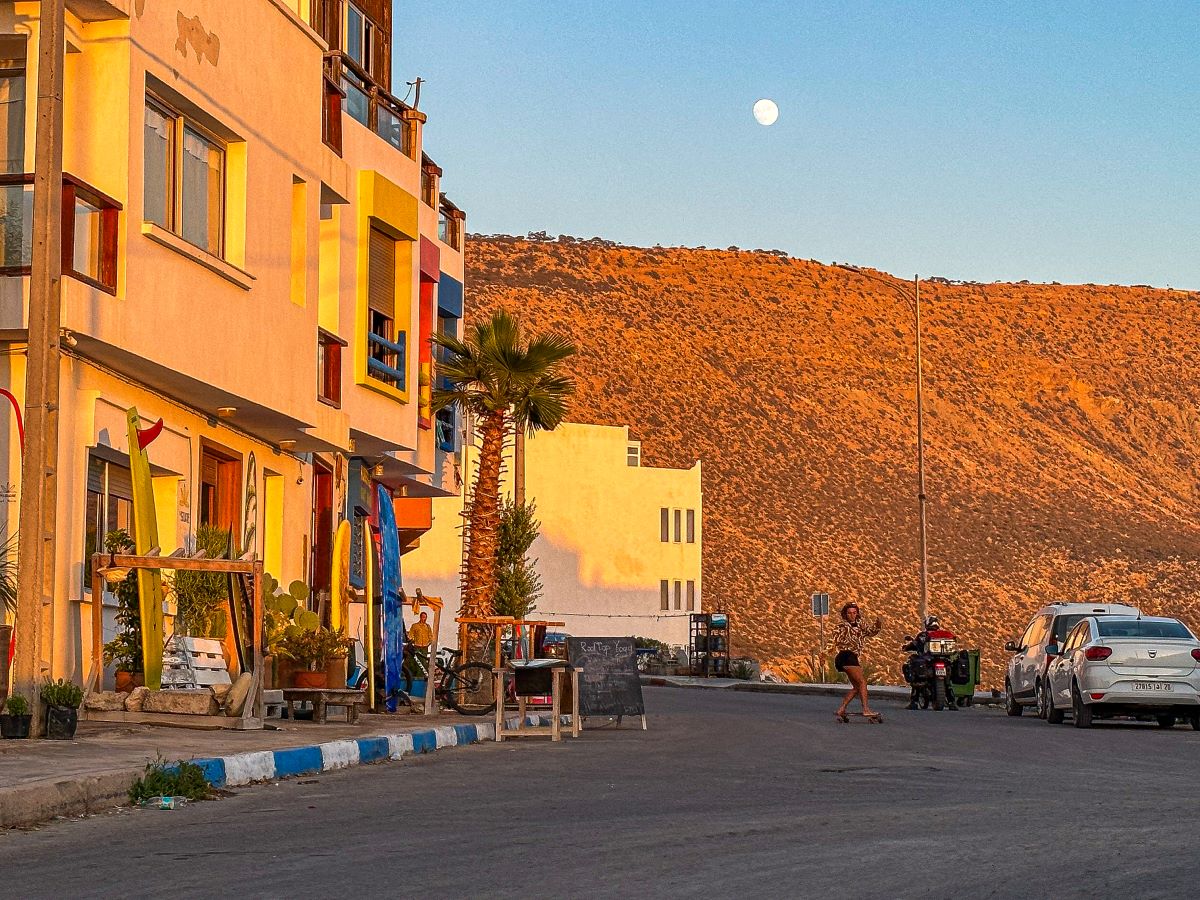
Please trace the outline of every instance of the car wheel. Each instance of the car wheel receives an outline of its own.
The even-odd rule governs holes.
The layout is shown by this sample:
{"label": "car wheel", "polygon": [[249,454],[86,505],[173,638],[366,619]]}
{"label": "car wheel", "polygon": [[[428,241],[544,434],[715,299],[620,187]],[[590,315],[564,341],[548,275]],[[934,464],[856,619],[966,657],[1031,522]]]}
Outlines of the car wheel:
{"label": "car wheel", "polygon": [[1093,718],[1093,711],[1091,706],[1085,704],[1076,684],[1072,684],[1072,700],[1073,722],[1074,726],[1078,728],[1087,728],[1091,727]]}
{"label": "car wheel", "polygon": [[1005,711],[1008,716],[1016,717],[1021,715],[1024,709],[1015,699],[1010,681],[1006,679],[1005,686]]}
{"label": "car wheel", "polygon": [[1047,698],[1047,692],[1042,681],[1038,680],[1035,685],[1036,711],[1037,717],[1041,719],[1045,719],[1048,713]]}
{"label": "car wheel", "polygon": [[1200,713],[1193,713],[1190,717],[1189,721],[1191,726],[1193,730],[1200,731]]}
{"label": "car wheel", "polygon": [[1175,726],[1177,719],[1175,715],[1162,714],[1156,717],[1156,721],[1161,728],[1172,728]]}
{"label": "car wheel", "polygon": [[1053,694],[1050,690],[1043,689],[1043,694],[1045,698],[1046,710],[1045,720],[1050,724],[1054,725],[1061,724],[1064,719],[1065,711],[1059,709],[1055,706]]}

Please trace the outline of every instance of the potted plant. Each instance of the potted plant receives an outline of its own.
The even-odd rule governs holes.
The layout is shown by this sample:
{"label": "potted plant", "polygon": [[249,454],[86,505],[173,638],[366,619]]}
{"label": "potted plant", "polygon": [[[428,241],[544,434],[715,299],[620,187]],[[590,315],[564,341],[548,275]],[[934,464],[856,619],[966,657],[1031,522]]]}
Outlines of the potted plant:
{"label": "potted plant", "polygon": [[[189,636],[222,640],[227,638],[229,591],[229,577],[221,573],[179,570],[173,577],[171,584],[176,604],[176,623],[179,633]],[[230,531],[216,526],[202,525],[196,530],[195,549],[204,552],[209,559],[235,559],[239,552],[233,547]]]}
{"label": "potted plant", "polygon": [[[131,571],[124,579],[113,586],[118,602],[116,618],[119,631],[114,638],[103,646],[104,665],[116,665],[115,689],[120,692],[131,692],[133,688],[144,684],[142,636],[138,587],[135,572]],[[135,545],[127,531],[120,529],[109,532],[105,539],[105,550],[110,553],[133,553]]]}
{"label": "potted plant", "polygon": [[47,707],[46,737],[50,739],[68,740],[73,739],[78,723],[78,709],[83,699],[83,692],[80,687],[65,679],[53,680],[48,679],[41,687],[41,698]]}
{"label": "potted plant", "polygon": [[348,651],[348,642],[341,628],[336,631],[324,628],[309,630],[293,626],[287,629],[280,648],[298,667],[293,673],[293,686],[299,688],[326,688],[328,684],[328,668],[332,660],[344,658]]}
{"label": "potted plant", "polygon": [[305,607],[310,593],[308,587],[301,581],[293,581],[285,593],[275,578],[266,573],[263,580],[264,636],[264,667],[269,675],[267,683],[274,687],[290,686],[294,662],[284,646],[284,638],[290,630],[301,629],[311,631],[321,626],[319,616]]}
{"label": "potted plant", "polygon": [[4,706],[5,713],[0,715],[0,737],[7,739],[20,739],[29,737],[31,717],[28,700],[20,694],[14,694],[8,698]]}

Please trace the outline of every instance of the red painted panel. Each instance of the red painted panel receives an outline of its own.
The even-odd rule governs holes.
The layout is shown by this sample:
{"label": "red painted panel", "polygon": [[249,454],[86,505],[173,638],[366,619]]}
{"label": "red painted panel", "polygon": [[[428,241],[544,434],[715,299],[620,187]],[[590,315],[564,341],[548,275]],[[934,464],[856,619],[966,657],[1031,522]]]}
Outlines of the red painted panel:
{"label": "red painted panel", "polygon": [[422,237],[420,243],[420,275],[423,280],[438,281],[440,274],[440,250],[434,242]]}

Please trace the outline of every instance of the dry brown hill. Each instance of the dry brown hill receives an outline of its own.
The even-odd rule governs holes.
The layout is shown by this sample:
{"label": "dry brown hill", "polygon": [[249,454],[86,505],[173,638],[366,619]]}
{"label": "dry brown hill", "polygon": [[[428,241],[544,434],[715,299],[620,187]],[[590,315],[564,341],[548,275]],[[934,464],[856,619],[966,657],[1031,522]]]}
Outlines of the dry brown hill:
{"label": "dry brown hill", "polygon": [[[763,252],[621,247],[598,241],[535,241],[498,237],[468,241],[468,274],[472,315],[507,306],[538,328],[566,331],[582,348],[575,367],[580,385],[571,420],[632,426],[651,465],[686,465],[704,459],[704,596],[708,607],[723,602],[735,617],[735,648],[800,672],[816,639],[807,596],[816,588],[882,613],[887,627],[871,656],[898,674],[900,635],[915,626],[917,597],[913,343],[909,313],[887,288],[839,268]],[[931,608],[970,645],[982,646],[988,684],[1002,685],[1003,641],[1016,635],[1032,610],[1048,600],[1132,601],[1149,612],[1178,614],[1200,626],[1200,528],[1197,524],[1200,427],[1200,295],[1149,287],[923,283]]]}

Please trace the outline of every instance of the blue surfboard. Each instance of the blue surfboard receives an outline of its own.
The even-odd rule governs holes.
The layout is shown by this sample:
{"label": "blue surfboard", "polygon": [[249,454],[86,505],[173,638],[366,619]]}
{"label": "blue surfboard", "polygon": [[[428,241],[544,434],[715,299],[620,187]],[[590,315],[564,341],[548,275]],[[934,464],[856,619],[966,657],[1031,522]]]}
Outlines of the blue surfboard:
{"label": "blue surfboard", "polygon": [[398,697],[404,690],[402,670],[404,632],[401,594],[400,545],[391,494],[384,486],[377,486],[377,500],[381,550],[380,559],[382,605],[382,651],[384,664],[386,709],[390,712],[397,712]]}

